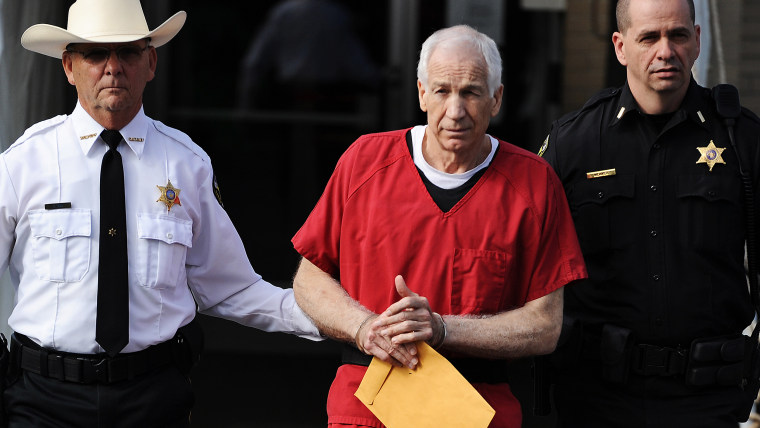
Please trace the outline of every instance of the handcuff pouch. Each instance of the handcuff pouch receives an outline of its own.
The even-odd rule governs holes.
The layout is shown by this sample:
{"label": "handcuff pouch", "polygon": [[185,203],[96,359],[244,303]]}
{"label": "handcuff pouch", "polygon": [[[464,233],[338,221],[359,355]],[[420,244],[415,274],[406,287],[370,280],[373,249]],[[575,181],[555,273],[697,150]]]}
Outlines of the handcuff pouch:
{"label": "handcuff pouch", "polygon": [[629,329],[622,327],[609,324],[605,324],[602,329],[601,334],[600,352],[603,366],[602,371],[605,380],[615,383],[626,383],[631,369],[632,350],[635,338],[633,332]]}

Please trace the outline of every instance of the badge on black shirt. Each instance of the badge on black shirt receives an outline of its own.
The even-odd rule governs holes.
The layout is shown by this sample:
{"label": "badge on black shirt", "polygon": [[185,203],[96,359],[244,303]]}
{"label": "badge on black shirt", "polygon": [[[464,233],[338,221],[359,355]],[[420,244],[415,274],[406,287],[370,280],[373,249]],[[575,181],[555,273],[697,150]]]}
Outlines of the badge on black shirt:
{"label": "badge on black shirt", "polygon": [[697,149],[701,155],[696,163],[705,163],[709,166],[709,171],[711,172],[715,164],[726,164],[721,155],[725,148],[717,148],[714,143],[711,139],[707,147],[697,147]]}

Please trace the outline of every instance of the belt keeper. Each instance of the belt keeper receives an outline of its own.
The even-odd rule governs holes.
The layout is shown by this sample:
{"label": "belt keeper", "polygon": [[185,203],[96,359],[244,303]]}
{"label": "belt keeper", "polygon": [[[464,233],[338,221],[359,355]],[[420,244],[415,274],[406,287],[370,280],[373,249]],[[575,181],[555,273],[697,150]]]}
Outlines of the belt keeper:
{"label": "belt keeper", "polygon": [[48,358],[49,353],[43,348],[40,348],[39,353],[39,360],[40,374],[45,377],[49,377],[49,373]]}
{"label": "belt keeper", "polygon": [[53,378],[60,380],[65,380],[66,374],[64,363],[64,358],[60,355],[55,354],[51,354],[48,358],[49,364],[54,364],[53,374],[54,374]]}
{"label": "belt keeper", "polygon": [[149,356],[142,356],[135,358],[131,359],[126,366],[127,374],[127,378],[131,380],[134,378],[136,373],[147,373],[149,370],[149,365],[151,362]]}
{"label": "belt keeper", "polygon": [[93,370],[92,372],[95,379],[100,383],[106,384],[109,380],[108,363],[106,358],[103,358],[98,361],[91,360],[91,366]]}
{"label": "belt keeper", "polygon": [[171,360],[176,363],[182,362],[187,357],[184,352],[185,348],[183,347],[184,341],[184,337],[178,333],[172,338],[171,343],[171,353],[170,351]]}
{"label": "belt keeper", "polygon": [[84,378],[84,362],[80,359],[70,359],[60,358],[63,376],[63,380],[70,382],[82,382]]}

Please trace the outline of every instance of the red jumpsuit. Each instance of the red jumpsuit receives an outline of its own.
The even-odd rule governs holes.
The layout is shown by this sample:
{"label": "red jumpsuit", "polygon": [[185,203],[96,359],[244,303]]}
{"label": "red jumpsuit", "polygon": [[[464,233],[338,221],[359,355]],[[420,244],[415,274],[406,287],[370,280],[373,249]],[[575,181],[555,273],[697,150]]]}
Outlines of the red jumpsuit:
{"label": "red jumpsuit", "polygon": [[[411,290],[427,298],[433,311],[443,314],[491,314],[521,307],[527,302],[542,297],[575,280],[585,278],[586,272],[562,186],[547,163],[533,154],[503,142],[484,174],[466,195],[448,212],[442,212],[432,199],[418,173],[405,141],[406,130],[361,136],[342,156],[321,198],[305,223],[292,240],[301,255],[338,280],[349,294],[367,308],[379,313],[399,299],[394,286],[395,275],[402,274]],[[353,395],[367,368],[354,365],[343,365],[338,371],[328,396],[328,422],[383,427],[372,413]],[[491,426],[521,426],[520,406],[507,384],[476,384],[476,388],[497,412]]]}

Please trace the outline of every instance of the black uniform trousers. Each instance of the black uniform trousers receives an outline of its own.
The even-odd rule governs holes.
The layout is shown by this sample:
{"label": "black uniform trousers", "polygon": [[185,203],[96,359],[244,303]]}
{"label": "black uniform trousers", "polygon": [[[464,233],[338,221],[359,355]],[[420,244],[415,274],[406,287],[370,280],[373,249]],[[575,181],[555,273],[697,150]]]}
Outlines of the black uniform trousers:
{"label": "black uniform trousers", "polygon": [[742,390],[738,387],[698,387],[686,386],[682,380],[667,377],[630,375],[627,384],[613,383],[601,379],[599,365],[591,367],[580,365],[567,372],[560,374],[554,387],[554,401],[557,412],[557,428],[669,428],[678,427],[699,428],[737,428],[738,424],[732,413],[742,398]]}
{"label": "black uniform trousers", "polygon": [[159,427],[189,427],[190,410],[195,402],[189,379],[175,366],[167,365],[133,379],[111,384],[81,384],[61,381],[26,371],[22,372],[16,381],[7,387],[3,396],[8,414],[9,428],[34,427],[39,428],[56,427],[99,428],[138,427],[142,428]]}

